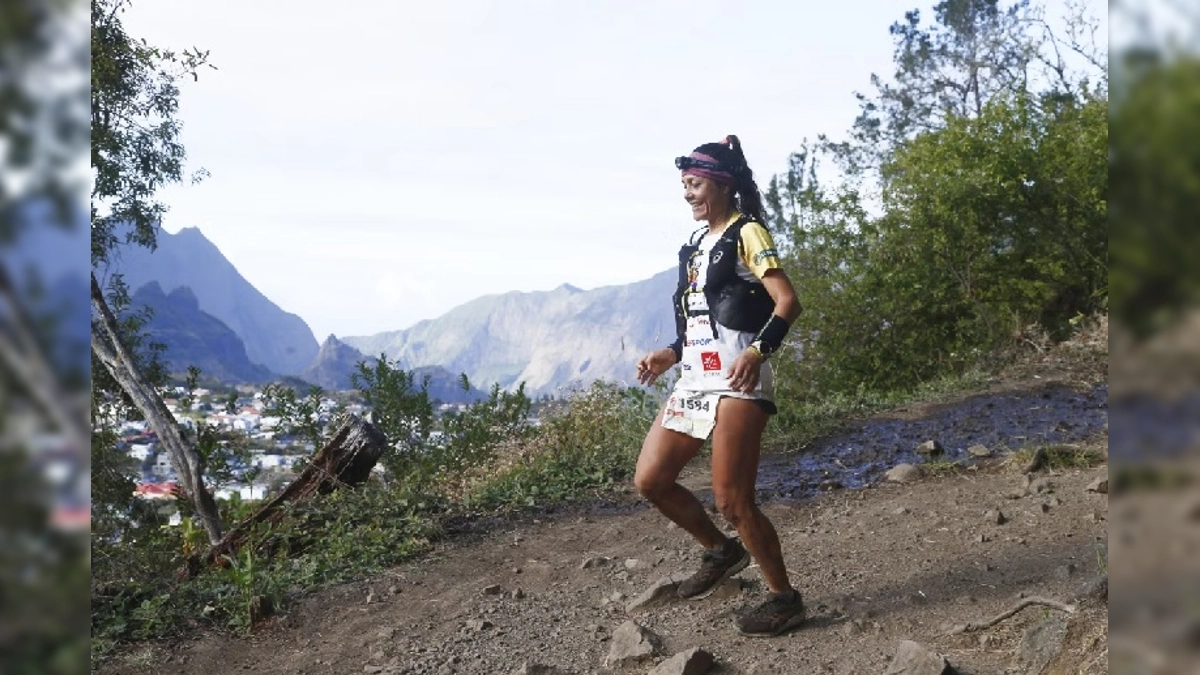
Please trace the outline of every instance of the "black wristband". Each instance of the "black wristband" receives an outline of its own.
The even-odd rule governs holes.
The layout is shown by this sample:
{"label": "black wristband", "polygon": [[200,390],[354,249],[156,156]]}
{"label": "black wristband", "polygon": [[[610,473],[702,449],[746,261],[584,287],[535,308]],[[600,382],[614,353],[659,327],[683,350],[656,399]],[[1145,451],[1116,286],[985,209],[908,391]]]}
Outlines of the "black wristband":
{"label": "black wristband", "polygon": [[670,344],[667,348],[671,349],[675,353],[677,363],[681,362],[682,358],[682,341],[677,339],[674,343]]}
{"label": "black wristband", "polygon": [[764,357],[768,357],[780,347],[790,327],[786,320],[773,314],[756,336],[752,343]]}

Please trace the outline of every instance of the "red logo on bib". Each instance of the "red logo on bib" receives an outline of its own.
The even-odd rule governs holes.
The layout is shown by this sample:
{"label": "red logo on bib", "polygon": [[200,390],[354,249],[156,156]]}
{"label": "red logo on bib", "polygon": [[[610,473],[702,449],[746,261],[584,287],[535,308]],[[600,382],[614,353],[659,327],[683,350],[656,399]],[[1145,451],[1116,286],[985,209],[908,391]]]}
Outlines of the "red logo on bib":
{"label": "red logo on bib", "polygon": [[720,357],[718,352],[701,352],[701,358],[704,371],[719,371],[721,367]]}

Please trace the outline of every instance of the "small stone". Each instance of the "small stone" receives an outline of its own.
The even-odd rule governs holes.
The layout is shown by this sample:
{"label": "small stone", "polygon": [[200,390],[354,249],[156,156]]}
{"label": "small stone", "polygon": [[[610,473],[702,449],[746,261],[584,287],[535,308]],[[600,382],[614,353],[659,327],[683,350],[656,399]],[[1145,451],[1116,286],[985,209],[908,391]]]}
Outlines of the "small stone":
{"label": "small stone", "polygon": [[1086,491],[1095,493],[1108,494],[1108,477],[1102,477],[1094,480],[1087,486]]}
{"label": "small stone", "polygon": [[401,592],[401,588],[396,585],[390,585],[387,592],[391,595],[397,595]]}
{"label": "small stone", "polygon": [[997,509],[990,509],[985,514],[985,519],[988,523],[992,523],[998,525],[1002,525],[1008,522],[1008,518],[1003,513],[1003,512]]}
{"label": "small stone", "polygon": [[634,558],[630,558],[625,560],[624,564],[627,570],[632,570],[636,569],[640,566],[640,561]]}
{"label": "small stone", "polygon": [[478,631],[483,631],[494,627],[494,625],[491,621],[485,620],[470,620],[466,622],[466,626],[469,630]]}
{"label": "small stone", "polygon": [[501,586],[497,584],[493,584],[486,587],[482,590],[482,594],[487,595],[499,595],[502,591]]}
{"label": "small stone", "polygon": [[714,658],[712,654],[702,648],[693,648],[684,652],[678,653],[661,663],[650,671],[649,675],[702,675],[710,670],[714,662]]}
{"label": "small stone", "polygon": [[1085,516],[1084,519],[1090,523],[1099,523],[1105,521],[1105,516],[1101,512],[1097,511],[1093,511]]}
{"label": "small stone", "polygon": [[918,480],[922,477],[923,473],[921,469],[914,465],[906,463],[900,463],[885,473],[885,478],[887,481],[901,483],[909,483]]}
{"label": "small stone", "polygon": [[375,665],[367,664],[369,665],[364,665],[363,670],[364,673],[376,674],[384,672],[384,667],[379,665]]}
{"label": "small stone", "polygon": [[916,452],[927,455],[939,455],[943,453],[944,449],[942,445],[937,440],[929,440],[916,447]]}
{"label": "small stone", "polygon": [[976,538],[979,543],[985,543],[990,541],[991,537],[984,533],[980,533]]}
{"label": "small stone", "polygon": [[967,452],[970,456],[978,458],[987,458],[992,456],[991,450],[982,445],[976,444],[967,448]]}
{"label": "small stone", "polygon": [[1053,507],[1061,507],[1064,503],[1058,496],[1054,496],[1047,502]]}
{"label": "small stone", "polygon": [[1039,505],[1039,509],[1043,514],[1051,512],[1051,506],[1049,502],[1044,502]]}
{"label": "small stone", "polygon": [[509,594],[510,598],[518,600],[525,598],[526,596],[524,592],[521,588],[515,588]]}
{"label": "small stone", "polygon": [[852,637],[863,632],[863,622],[860,620],[850,620],[843,625],[842,632],[847,637]]}
{"label": "small stone", "polygon": [[900,507],[892,511],[893,515],[900,516],[909,514],[910,510],[906,507]]}
{"label": "small stone", "polygon": [[603,556],[596,556],[584,560],[581,564],[581,569],[591,569],[606,566],[611,562],[610,558]]}

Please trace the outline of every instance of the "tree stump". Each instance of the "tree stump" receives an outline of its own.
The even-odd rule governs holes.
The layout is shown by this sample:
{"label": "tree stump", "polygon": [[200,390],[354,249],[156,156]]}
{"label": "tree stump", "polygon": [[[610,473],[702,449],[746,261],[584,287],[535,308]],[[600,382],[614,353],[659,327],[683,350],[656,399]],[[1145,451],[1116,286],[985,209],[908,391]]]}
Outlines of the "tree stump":
{"label": "tree stump", "polygon": [[386,437],[376,426],[350,414],[334,435],[315,455],[303,471],[282,492],[227,532],[221,541],[202,553],[189,556],[185,568],[180,573],[181,578],[192,578],[208,567],[226,565],[225,556],[236,557],[238,552],[250,539],[256,527],[262,523],[274,523],[283,519],[283,506],[327,494],[341,487],[353,487],[366,482],[372,470],[388,446]]}

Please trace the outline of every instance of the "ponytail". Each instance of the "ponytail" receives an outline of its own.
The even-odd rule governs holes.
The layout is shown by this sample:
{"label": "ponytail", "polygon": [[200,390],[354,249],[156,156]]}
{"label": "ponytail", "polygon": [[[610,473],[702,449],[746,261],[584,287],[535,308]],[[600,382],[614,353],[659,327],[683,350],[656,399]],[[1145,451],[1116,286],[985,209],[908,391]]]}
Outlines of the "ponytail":
{"label": "ponytail", "polygon": [[736,135],[728,135],[722,143],[729,147],[737,161],[738,169],[735,173],[735,181],[736,205],[739,210],[763,226],[767,227],[761,194],[746,160],[740,141]]}

